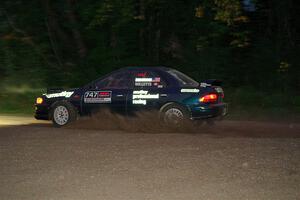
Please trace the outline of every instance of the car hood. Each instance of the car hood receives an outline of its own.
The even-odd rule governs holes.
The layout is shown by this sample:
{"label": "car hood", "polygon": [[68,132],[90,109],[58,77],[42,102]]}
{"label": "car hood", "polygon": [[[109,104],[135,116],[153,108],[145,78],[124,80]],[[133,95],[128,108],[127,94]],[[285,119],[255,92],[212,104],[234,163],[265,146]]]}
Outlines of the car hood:
{"label": "car hood", "polygon": [[66,90],[60,89],[47,89],[47,93],[43,95],[47,98],[60,98],[58,97],[70,98],[78,88],[74,88]]}

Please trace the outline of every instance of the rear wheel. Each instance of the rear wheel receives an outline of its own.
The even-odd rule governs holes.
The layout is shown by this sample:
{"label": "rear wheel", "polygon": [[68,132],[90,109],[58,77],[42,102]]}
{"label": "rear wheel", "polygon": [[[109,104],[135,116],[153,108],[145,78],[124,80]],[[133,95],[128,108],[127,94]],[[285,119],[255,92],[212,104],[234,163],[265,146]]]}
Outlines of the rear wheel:
{"label": "rear wheel", "polygon": [[180,105],[173,103],[175,104],[171,104],[165,107],[161,110],[161,119],[167,126],[174,127],[174,128],[181,127],[185,121],[187,121],[189,118],[189,114],[188,110],[184,107]]}
{"label": "rear wheel", "polygon": [[76,110],[73,105],[66,101],[61,101],[56,103],[52,106],[52,110],[51,114],[53,125],[56,127],[60,127],[64,126],[77,119],[77,114]]}

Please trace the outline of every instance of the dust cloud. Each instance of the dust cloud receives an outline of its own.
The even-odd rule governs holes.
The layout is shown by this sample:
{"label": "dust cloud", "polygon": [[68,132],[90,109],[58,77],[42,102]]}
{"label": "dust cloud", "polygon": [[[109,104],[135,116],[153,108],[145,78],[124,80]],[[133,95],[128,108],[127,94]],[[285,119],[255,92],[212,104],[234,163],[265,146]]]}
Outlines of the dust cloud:
{"label": "dust cloud", "polygon": [[131,133],[150,133],[155,134],[168,133],[173,134],[173,133],[196,134],[207,134],[219,137],[284,137],[291,137],[300,138],[300,123],[278,123],[262,121],[232,121],[232,120],[216,121],[215,125],[204,123],[206,121],[186,121],[179,127],[170,127],[162,123],[157,112],[139,112],[135,117],[130,117],[112,113],[107,110],[103,110],[103,111],[96,113],[89,117],[83,117],[65,127],[67,129],[73,129],[96,130],[104,131],[108,130],[115,131],[121,131]]}
{"label": "dust cloud", "polygon": [[66,128],[86,129],[95,130],[117,130],[129,132],[150,133],[168,133],[181,132],[194,133],[199,132],[199,125],[189,121],[184,122],[180,127],[175,127],[165,126],[159,118],[159,114],[156,112],[140,112],[135,115],[130,117],[112,113],[108,110],[103,110],[105,111],[98,112],[88,117],[83,117],[67,126]]}

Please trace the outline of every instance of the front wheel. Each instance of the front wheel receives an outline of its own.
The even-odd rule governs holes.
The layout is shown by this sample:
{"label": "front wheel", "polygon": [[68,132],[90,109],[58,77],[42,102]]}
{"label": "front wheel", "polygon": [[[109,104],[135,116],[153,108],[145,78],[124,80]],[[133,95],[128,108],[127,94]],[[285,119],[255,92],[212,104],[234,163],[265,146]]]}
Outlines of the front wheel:
{"label": "front wheel", "polygon": [[73,105],[68,102],[64,101],[59,101],[61,102],[56,102],[53,106],[51,114],[52,118],[53,125],[56,127],[61,127],[66,125],[73,121],[75,121],[77,117],[77,113],[76,110]]}

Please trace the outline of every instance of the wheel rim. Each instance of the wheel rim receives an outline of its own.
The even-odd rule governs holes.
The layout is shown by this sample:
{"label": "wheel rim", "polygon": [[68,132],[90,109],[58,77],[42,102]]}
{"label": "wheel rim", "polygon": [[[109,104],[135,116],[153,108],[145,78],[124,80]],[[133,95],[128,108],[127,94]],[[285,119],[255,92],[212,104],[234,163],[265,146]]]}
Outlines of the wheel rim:
{"label": "wheel rim", "polygon": [[63,125],[67,124],[67,123],[69,119],[69,113],[67,108],[63,106],[59,106],[55,108],[54,113],[54,121],[59,125]]}
{"label": "wheel rim", "polygon": [[172,108],[168,110],[165,113],[164,117],[164,121],[168,124],[178,125],[184,118],[184,116],[181,110],[180,110],[176,108]]}

